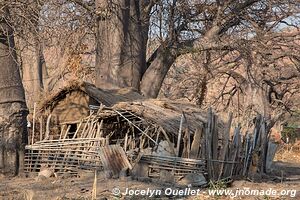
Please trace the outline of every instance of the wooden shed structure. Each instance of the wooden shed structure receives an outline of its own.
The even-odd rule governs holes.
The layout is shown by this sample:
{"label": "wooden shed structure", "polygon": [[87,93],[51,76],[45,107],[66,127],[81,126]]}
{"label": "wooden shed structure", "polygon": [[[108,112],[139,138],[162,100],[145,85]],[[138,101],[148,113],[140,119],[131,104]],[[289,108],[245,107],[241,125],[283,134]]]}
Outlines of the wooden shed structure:
{"label": "wooden shed structure", "polygon": [[215,114],[211,108],[205,111],[188,102],[174,101],[167,99],[147,99],[132,89],[110,90],[102,90],[89,83],[81,82],[74,82],[51,96],[42,103],[38,109],[37,118],[39,125],[34,126],[36,131],[31,136],[30,144],[25,147],[27,151],[25,157],[25,171],[29,173],[34,172],[39,172],[44,165],[58,173],[78,174],[81,170],[102,170],[111,171],[114,178],[124,167],[130,169],[133,176],[140,177],[149,177],[159,179],[169,175],[177,181],[189,174],[197,174],[207,180],[220,180],[237,176],[245,176],[252,171],[252,158],[258,157],[260,165],[254,168],[254,171],[265,172],[267,168],[268,147],[268,139],[267,124],[264,117],[257,115],[253,132],[242,133],[239,124],[231,135],[232,113],[229,117],[228,122],[224,122]]}
{"label": "wooden shed structure", "polygon": [[[93,112],[99,109],[100,105],[109,107],[119,102],[124,102],[143,99],[143,96],[131,88],[128,88],[116,90],[105,90],[98,88],[94,85],[86,82],[72,81],[66,86],[49,96],[43,101],[38,104],[35,116],[35,128],[34,141],[38,141],[45,137],[45,134],[51,138],[56,137],[66,127],[68,127],[70,132],[75,132],[77,126],[76,122],[80,119],[87,117]],[[28,131],[32,133],[32,130]],[[31,139],[28,141],[32,141],[32,137]]]}
{"label": "wooden shed structure", "polygon": [[[176,178],[195,170],[200,173],[204,173],[204,166],[205,162],[199,161],[189,160],[189,158],[198,159],[205,157],[205,150],[200,151],[200,146],[203,146],[205,141],[204,133],[208,118],[207,112],[204,111],[187,102],[178,102],[165,99],[145,99],[139,95],[134,93],[130,93],[130,97],[122,95],[118,91],[116,95],[110,94],[110,106],[101,106],[86,116],[77,118],[72,121],[66,121],[55,124],[45,125],[50,127],[46,132],[42,130],[38,133],[38,126],[34,140],[31,144],[26,146],[27,151],[26,160],[26,172],[36,172],[40,170],[40,166],[45,165],[55,169],[57,173],[76,173],[80,170],[89,169],[95,169],[100,170],[111,164],[107,163],[115,160],[109,160],[106,154],[109,148],[100,153],[98,152],[101,148],[113,145],[120,146],[128,156],[130,163],[136,162],[139,152],[149,154],[156,156],[164,156],[165,160],[171,157],[178,157],[187,158],[188,160],[180,160],[179,167],[175,169],[176,173]],[[220,120],[214,119],[215,126],[213,128],[217,134],[215,142],[212,146],[217,150],[219,144],[218,140],[223,135],[224,127],[224,123]],[[49,108],[44,113],[50,112],[50,116],[61,112],[55,112],[57,107],[62,109],[69,106],[63,99],[64,104],[49,102],[45,107]],[[158,177],[157,168],[151,170],[151,176]],[[139,97],[134,100],[129,101],[132,96]],[[187,162],[192,165],[188,167],[184,166]],[[102,93],[107,91],[100,90]],[[78,89],[75,94],[78,95]],[[118,103],[116,99],[121,100]],[[81,103],[85,101],[77,101]]]}

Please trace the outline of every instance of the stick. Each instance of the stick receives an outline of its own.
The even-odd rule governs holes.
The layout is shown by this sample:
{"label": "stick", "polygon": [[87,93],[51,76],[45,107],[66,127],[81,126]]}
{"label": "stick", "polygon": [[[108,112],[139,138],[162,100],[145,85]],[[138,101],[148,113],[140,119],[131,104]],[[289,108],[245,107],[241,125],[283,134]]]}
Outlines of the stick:
{"label": "stick", "polygon": [[126,152],[127,151],[127,147],[128,137],[129,129],[128,129],[125,136],[124,147],[124,151]]}
{"label": "stick", "polygon": [[40,142],[42,140],[43,134],[43,117],[41,116],[39,121],[40,125]]}
{"label": "stick", "polygon": [[182,114],[181,117],[179,129],[178,136],[177,144],[176,149],[176,156],[179,157],[180,142],[181,139],[182,129],[184,118],[184,114]]}
{"label": "stick", "polygon": [[82,121],[80,121],[80,123],[75,132],[73,138],[74,140],[76,138],[77,134],[79,131],[81,127],[82,123]]}

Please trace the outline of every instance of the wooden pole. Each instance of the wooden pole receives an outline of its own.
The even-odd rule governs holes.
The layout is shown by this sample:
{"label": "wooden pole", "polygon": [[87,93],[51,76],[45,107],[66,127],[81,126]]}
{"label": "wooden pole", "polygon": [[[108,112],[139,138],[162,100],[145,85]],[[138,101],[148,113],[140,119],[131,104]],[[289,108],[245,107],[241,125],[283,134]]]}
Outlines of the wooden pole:
{"label": "wooden pole", "polygon": [[179,152],[181,140],[182,130],[182,128],[184,120],[184,114],[182,114],[181,117],[179,129],[178,137],[176,149],[176,156],[179,157]]}
{"label": "wooden pole", "polygon": [[41,116],[39,121],[40,125],[40,142],[43,138],[43,117]]}
{"label": "wooden pole", "polygon": [[47,118],[46,126],[45,137],[44,139],[47,140],[49,139],[50,131],[50,126],[51,116],[53,115],[50,114]]}
{"label": "wooden pole", "polygon": [[35,143],[34,142],[35,130],[35,119],[36,115],[35,117],[36,113],[36,103],[34,103],[33,118],[33,126],[32,133],[31,144]]}

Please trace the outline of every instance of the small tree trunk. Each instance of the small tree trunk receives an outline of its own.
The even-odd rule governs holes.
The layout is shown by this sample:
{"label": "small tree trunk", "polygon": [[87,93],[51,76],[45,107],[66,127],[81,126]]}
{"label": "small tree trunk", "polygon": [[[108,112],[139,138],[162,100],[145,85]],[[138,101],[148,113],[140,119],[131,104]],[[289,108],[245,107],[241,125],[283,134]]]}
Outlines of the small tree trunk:
{"label": "small tree trunk", "polygon": [[18,66],[16,62],[17,58],[15,50],[15,45],[13,35],[13,31],[8,23],[9,23],[9,13],[7,8],[4,8],[0,13],[1,22],[0,37],[0,173],[11,175],[16,175],[21,167],[21,170],[23,167],[23,159],[19,160],[23,157],[24,151],[24,147],[26,143],[26,117],[27,109],[25,101],[24,89],[22,83]]}

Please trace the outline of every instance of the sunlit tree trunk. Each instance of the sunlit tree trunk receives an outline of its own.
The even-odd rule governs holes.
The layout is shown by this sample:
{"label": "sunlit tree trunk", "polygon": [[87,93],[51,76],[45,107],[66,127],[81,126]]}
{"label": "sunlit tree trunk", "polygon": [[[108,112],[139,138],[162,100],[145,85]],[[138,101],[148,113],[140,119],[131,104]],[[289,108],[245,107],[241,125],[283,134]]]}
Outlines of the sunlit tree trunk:
{"label": "sunlit tree trunk", "polygon": [[38,101],[42,92],[44,88],[44,78],[46,74],[45,62],[43,54],[43,51],[42,44],[40,44],[38,40],[33,38],[32,41],[32,45],[27,44],[27,42],[25,42],[25,46],[20,53],[21,53],[22,71],[22,81],[24,85],[26,96],[27,105],[31,108],[33,107],[34,102]]}
{"label": "sunlit tree trunk", "polygon": [[47,78],[47,73],[45,61],[43,51],[43,43],[40,38],[39,21],[41,5],[34,1],[35,9],[36,9],[29,19],[31,26],[28,30],[24,30],[24,35],[18,38],[17,47],[20,51],[20,55],[22,72],[22,81],[24,86],[26,97],[27,106],[32,109],[34,102],[36,102],[40,99],[41,93],[44,89],[45,83],[45,78]]}

